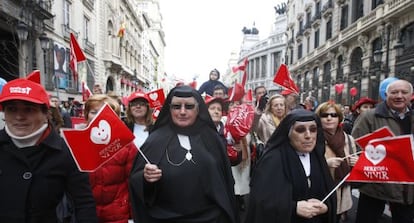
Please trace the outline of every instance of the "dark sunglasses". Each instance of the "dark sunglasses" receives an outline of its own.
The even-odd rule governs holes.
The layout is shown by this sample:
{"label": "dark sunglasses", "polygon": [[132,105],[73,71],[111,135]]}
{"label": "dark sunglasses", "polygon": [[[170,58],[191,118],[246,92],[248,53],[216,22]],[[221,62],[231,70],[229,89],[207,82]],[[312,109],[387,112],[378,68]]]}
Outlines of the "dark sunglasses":
{"label": "dark sunglasses", "polygon": [[317,126],[313,125],[308,128],[304,127],[306,126],[300,125],[302,126],[298,126],[294,128],[294,131],[298,133],[303,133],[307,131],[307,130],[312,133],[316,133],[317,131]]}
{"label": "dark sunglasses", "polygon": [[322,113],[321,112],[320,117],[325,118],[329,116],[329,115],[333,118],[335,118],[339,116],[337,113]]}
{"label": "dark sunglasses", "polygon": [[180,110],[182,107],[183,105],[186,110],[191,110],[195,108],[196,106],[196,104],[170,104],[170,108],[173,110]]}

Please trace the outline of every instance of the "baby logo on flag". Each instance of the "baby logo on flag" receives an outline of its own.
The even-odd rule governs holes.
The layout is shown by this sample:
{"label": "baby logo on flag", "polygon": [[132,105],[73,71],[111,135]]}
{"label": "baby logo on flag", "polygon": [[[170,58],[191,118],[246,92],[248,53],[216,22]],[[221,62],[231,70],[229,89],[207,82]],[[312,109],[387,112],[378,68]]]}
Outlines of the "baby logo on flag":
{"label": "baby logo on flag", "polygon": [[414,160],[413,135],[401,135],[403,136],[398,136],[373,139],[365,146],[364,151],[360,156],[357,162],[353,168],[347,180],[349,182],[364,182],[387,183],[397,183],[414,184]]}
{"label": "baby logo on flag", "polygon": [[162,89],[155,90],[147,93],[149,99],[150,99],[149,103],[151,108],[153,108],[162,107],[164,103],[165,99],[165,95],[163,89],[161,88]]}
{"label": "baby logo on flag", "polygon": [[105,104],[90,123],[85,129],[68,129],[62,130],[63,137],[70,150],[75,161],[80,171],[89,172],[93,172],[113,157],[123,148],[132,141],[135,137],[114,111],[110,108],[109,104]]}

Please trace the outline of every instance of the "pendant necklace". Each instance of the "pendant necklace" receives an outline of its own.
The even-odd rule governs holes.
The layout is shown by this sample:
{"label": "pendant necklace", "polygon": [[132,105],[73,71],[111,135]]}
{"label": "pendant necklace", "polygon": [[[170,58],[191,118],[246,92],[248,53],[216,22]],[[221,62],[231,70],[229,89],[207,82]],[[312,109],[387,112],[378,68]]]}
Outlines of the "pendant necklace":
{"label": "pendant necklace", "polygon": [[189,139],[189,137],[185,135],[177,134],[181,147],[187,150],[185,157],[181,162],[177,164],[172,162],[169,157],[168,151],[166,148],[166,157],[168,162],[172,165],[177,166],[181,166],[186,160],[190,161],[195,164],[195,162],[192,158],[193,156],[191,153],[191,147]]}

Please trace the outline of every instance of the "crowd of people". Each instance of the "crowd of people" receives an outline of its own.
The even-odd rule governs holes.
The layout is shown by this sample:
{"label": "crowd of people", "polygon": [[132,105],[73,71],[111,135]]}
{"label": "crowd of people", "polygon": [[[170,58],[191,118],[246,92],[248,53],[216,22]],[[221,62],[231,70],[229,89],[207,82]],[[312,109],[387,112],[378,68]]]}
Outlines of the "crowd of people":
{"label": "crowd of people", "polygon": [[[198,222],[233,223],[301,222],[330,223],[347,222],[349,210],[357,204],[356,222],[379,222],[386,204],[390,206],[393,222],[414,222],[414,186],[409,184],[385,183],[360,183],[355,188],[361,192],[357,203],[353,202],[351,191],[353,184],[342,183],[358,160],[361,149],[354,140],[387,125],[396,136],[414,133],[413,86],[408,81],[396,79],[388,84],[383,101],[362,97],[352,105],[342,105],[332,100],[318,103],[315,97],[309,95],[301,101],[297,93],[288,89],[272,95],[262,85],[250,91],[226,86],[219,81],[220,73],[215,69],[209,73],[210,79],[198,89],[185,85],[176,86],[168,94],[157,118],[153,116],[148,95],[141,91],[134,92],[127,99],[125,105],[113,95],[98,91],[86,101],[81,109],[86,122],[76,128],[86,128],[104,105],[108,104],[121,119],[121,107],[125,106],[125,116],[122,120],[136,138],[95,171],[88,173],[79,170],[76,161],[60,134],[62,128],[73,128],[70,122],[71,110],[59,103],[59,98],[49,95],[40,84],[21,78],[5,83],[0,96],[0,106],[4,114],[5,126],[0,132],[0,174],[4,179],[1,183],[0,222],[44,222],[79,223],[86,222],[127,223],[135,222],[158,223]],[[236,109],[252,110],[251,119],[243,116],[250,129],[238,135],[230,128]]]}

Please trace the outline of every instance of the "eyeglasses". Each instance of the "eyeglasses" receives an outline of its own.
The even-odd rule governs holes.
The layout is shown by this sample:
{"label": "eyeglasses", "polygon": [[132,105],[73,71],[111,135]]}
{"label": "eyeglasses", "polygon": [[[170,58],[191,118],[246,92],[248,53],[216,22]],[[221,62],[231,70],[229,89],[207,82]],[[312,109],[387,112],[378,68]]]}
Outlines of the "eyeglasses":
{"label": "eyeglasses", "polygon": [[298,126],[294,128],[294,131],[298,133],[303,133],[307,131],[311,132],[312,133],[316,133],[317,131],[317,126],[315,125],[313,125],[308,128],[304,127],[306,126],[300,125],[302,126]]}
{"label": "eyeglasses", "polygon": [[332,116],[330,117],[335,118],[339,116],[337,113],[322,113],[321,112],[320,117],[325,118],[329,116]]}
{"label": "eyeglasses", "polygon": [[147,103],[143,101],[133,101],[128,104],[132,107],[133,106],[139,106],[137,105],[142,106],[146,106]]}
{"label": "eyeglasses", "polygon": [[180,110],[182,107],[183,105],[186,110],[191,110],[195,108],[197,104],[170,104],[170,108],[173,110]]}

